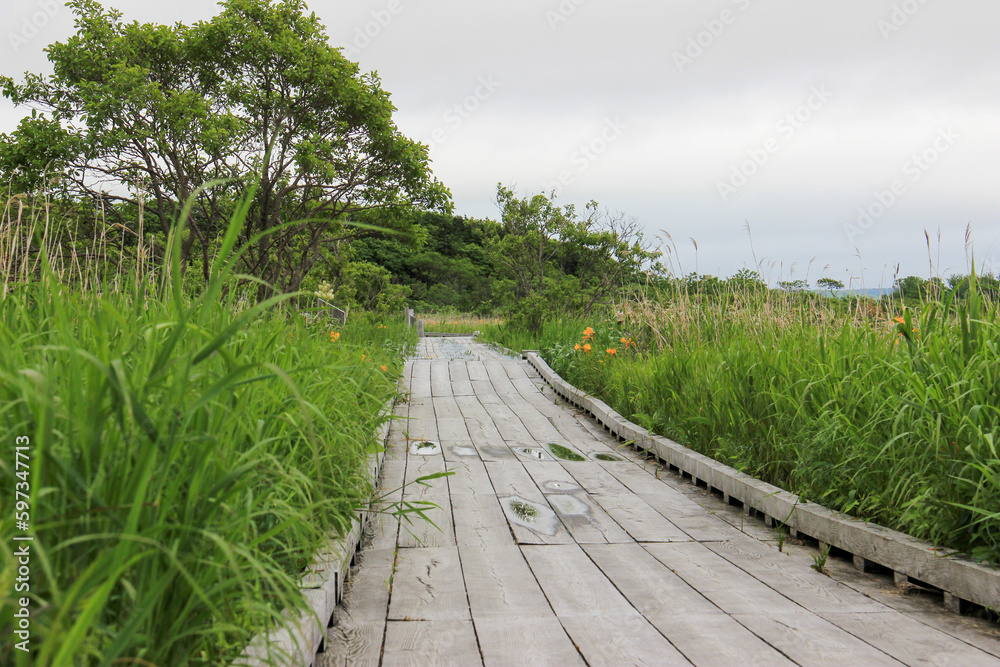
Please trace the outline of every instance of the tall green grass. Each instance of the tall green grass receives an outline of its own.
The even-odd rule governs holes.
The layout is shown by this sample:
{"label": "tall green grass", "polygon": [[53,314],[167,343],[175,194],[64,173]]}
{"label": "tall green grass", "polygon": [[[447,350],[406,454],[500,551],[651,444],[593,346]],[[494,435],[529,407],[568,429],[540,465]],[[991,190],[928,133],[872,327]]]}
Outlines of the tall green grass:
{"label": "tall green grass", "polygon": [[[843,303],[801,295],[759,294],[704,298],[697,295],[645,296],[618,304],[615,316],[603,321],[551,322],[538,340],[503,328],[489,331],[491,338],[514,348],[539,347],[552,367],[569,381],[601,397],[623,415],[696,450],[825,505],[967,553],[978,559],[1000,564],[1000,322],[996,304],[984,303],[974,295],[960,304],[948,299],[927,304],[919,310],[892,310],[882,303],[849,308]],[[589,354],[576,348],[587,325],[596,329]],[[636,340],[636,347],[622,345],[622,338]]]}
{"label": "tall green grass", "polygon": [[[237,221],[222,241],[210,284],[193,296],[184,290],[176,251],[156,273],[71,282],[45,262],[10,286],[0,306],[0,423],[6,448],[0,460],[0,548],[4,564],[0,580],[0,663],[21,665],[224,664],[236,657],[255,632],[278,621],[283,608],[302,605],[298,576],[319,546],[349,525],[352,511],[366,501],[372,485],[363,472],[386,401],[394,397],[401,359],[414,341],[401,320],[353,319],[334,341],[329,325],[284,308],[283,296],[255,306],[241,301],[233,276]],[[16,605],[14,541],[14,439],[18,435],[31,439],[31,655],[13,650],[12,613]]]}

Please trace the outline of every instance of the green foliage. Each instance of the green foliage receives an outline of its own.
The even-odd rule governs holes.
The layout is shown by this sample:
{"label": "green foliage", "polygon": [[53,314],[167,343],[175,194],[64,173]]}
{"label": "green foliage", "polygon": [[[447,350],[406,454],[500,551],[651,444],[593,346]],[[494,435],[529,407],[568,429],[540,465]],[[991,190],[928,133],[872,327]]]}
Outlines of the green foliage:
{"label": "green foliage", "polygon": [[495,223],[427,212],[423,212],[413,217],[413,235],[409,237],[398,236],[360,239],[350,245],[355,260],[375,263],[389,270],[395,282],[411,289],[413,306],[419,310],[452,309],[463,312],[491,312],[491,286],[495,278],[494,266],[484,250],[484,236]]}
{"label": "green foliage", "polygon": [[392,276],[389,271],[377,265],[366,262],[350,262],[345,268],[342,274],[341,284],[336,293],[338,303],[352,304],[363,309],[384,314],[401,313],[406,305],[406,300],[410,293],[409,287],[394,284],[391,282]]}
{"label": "green foliage", "polygon": [[[235,250],[240,214],[221,240],[210,283],[199,294],[188,296],[180,282],[179,234],[173,236],[159,282],[147,274],[135,282],[106,276],[101,294],[63,283],[46,267],[37,281],[15,284],[0,305],[0,402],[3,433],[30,437],[32,544],[32,654],[5,654],[15,664],[51,665],[132,663],[228,665],[263,626],[281,622],[280,610],[304,604],[296,583],[305,564],[332,533],[342,532],[372,489],[364,474],[366,457],[378,447],[371,436],[385,418],[380,409],[395,393],[401,358],[414,341],[402,321],[357,319],[333,336],[326,326],[282,309],[283,296],[240,310],[237,294],[224,288],[242,251]],[[13,582],[17,561],[12,556],[16,526],[6,495],[0,517],[1,580]],[[13,586],[2,586],[0,636],[10,637],[15,606]],[[0,460],[0,483],[13,490],[16,473],[12,457]]]}
{"label": "green foliage", "polygon": [[[249,247],[242,259],[244,270],[282,291],[295,291],[332,238],[349,238],[358,230],[344,225],[351,214],[386,212],[378,221],[382,226],[405,225],[408,217],[397,214],[415,207],[449,207],[449,193],[430,173],[426,147],[403,137],[392,121],[393,106],[375,74],[365,75],[329,43],[323,27],[301,0],[226,0],[219,15],[191,26],[126,23],[119,11],[105,9],[95,0],[71,0],[77,33],[67,40],[48,46],[53,75],[27,74],[22,84],[0,76],[4,96],[42,112],[23,120],[15,134],[0,137],[0,174],[22,188],[39,188],[52,173],[64,174],[67,192],[105,202],[113,214],[117,204],[137,205],[141,197],[164,234],[169,233],[183,202],[193,195],[196,203],[181,250],[184,262],[197,244],[205,267],[210,264],[210,243],[226,226],[241,192],[253,183],[258,190],[240,239]],[[131,227],[135,221],[119,210],[119,223]],[[258,244],[259,233],[279,229]],[[261,299],[271,291],[261,285]]]}
{"label": "green foliage", "polygon": [[[952,293],[917,310],[906,309],[895,323],[891,312],[861,308],[848,310],[844,301],[773,292],[762,296],[751,281],[748,294],[730,293],[709,300],[697,294],[684,298],[668,292],[666,300],[621,302],[621,321],[550,322],[537,336],[495,327],[488,332],[492,339],[515,349],[538,348],[565,379],[606,400],[614,409],[637,422],[716,459],[819,503],[1000,564],[1000,401],[1000,314],[995,303],[981,298],[973,276],[965,301]],[[575,349],[586,326],[594,327],[591,353]],[[639,348],[621,349],[618,336],[634,336]],[[604,349],[616,345],[613,357]]]}
{"label": "green foliage", "polygon": [[819,279],[816,283],[817,287],[827,290],[832,293],[837,290],[840,290],[844,288],[844,283],[839,280],[827,277]]}
{"label": "green foliage", "polygon": [[637,222],[620,216],[602,215],[596,202],[588,203],[585,217],[580,217],[572,204],[560,208],[544,194],[519,199],[512,190],[498,184],[497,202],[501,212],[501,223],[488,239],[487,248],[490,257],[500,269],[506,281],[494,283],[494,300],[513,325],[538,333],[544,321],[558,314],[580,313],[586,316],[610,302],[627,283],[636,279],[645,264],[658,255],[645,247]]}

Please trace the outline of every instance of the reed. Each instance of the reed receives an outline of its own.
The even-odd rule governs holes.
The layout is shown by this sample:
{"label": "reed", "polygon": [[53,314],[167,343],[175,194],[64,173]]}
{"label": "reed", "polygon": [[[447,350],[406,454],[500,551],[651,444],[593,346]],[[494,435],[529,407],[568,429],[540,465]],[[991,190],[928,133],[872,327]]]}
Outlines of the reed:
{"label": "reed", "polygon": [[366,501],[372,485],[363,472],[386,401],[394,395],[402,358],[415,341],[402,321],[359,317],[339,330],[286,308],[288,294],[257,305],[237,288],[235,238],[242,216],[238,215],[219,244],[209,284],[190,290],[179,264],[176,235],[151,252],[130,250],[138,260],[123,268],[101,258],[116,257],[107,234],[95,234],[85,253],[74,255],[70,238],[53,239],[58,229],[46,212],[9,201],[0,246],[0,261],[7,267],[0,310],[0,416],[5,443],[26,435],[31,442],[32,655],[12,650],[15,562],[11,546],[18,531],[13,518],[14,458],[0,458],[0,551],[3,555],[0,663],[21,665],[124,664],[227,664],[264,625],[279,623],[281,609],[302,605],[297,578],[319,545],[348,526],[353,510]]}
{"label": "reed", "polygon": [[[725,289],[715,295],[682,290],[642,290],[623,300],[601,321],[552,321],[539,338],[501,328],[491,329],[488,336],[509,347],[541,349],[546,359],[565,379],[600,397],[630,419],[709,456],[817,502],[972,555],[975,559],[1000,563],[1000,354],[1000,320],[997,305],[980,297],[972,275],[970,297],[960,302],[947,294],[914,310],[889,301],[843,300],[765,290]],[[584,340],[587,326],[595,332]]]}

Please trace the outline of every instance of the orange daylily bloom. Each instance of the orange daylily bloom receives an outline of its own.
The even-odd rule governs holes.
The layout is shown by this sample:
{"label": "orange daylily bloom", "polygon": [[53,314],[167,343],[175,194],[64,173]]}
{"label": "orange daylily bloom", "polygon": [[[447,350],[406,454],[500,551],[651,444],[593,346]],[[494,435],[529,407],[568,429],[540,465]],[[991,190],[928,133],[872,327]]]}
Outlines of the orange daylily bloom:
{"label": "orange daylily bloom", "polygon": [[606,351],[607,354],[612,356],[616,354],[617,350],[614,348],[608,348]]}
{"label": "orange daylily bloom", "polygon": [[381,370],[384,372],[388,371],[388,369],[386,365],[381,365]]}
{"label": "orange daylily bloom", "polygon": [[902,324],[906,322],[902,316],[897,316],[899,317],[895,317],[893,321]]}
{"label": "orange daylily bloom", "polygon": [[578,342],[575,346],[574,350],[578,350],[582,349],[582,347]]}
{"label": "orange daylily bloom", "polygon": [[583,345],[583,349],[586,353],[590,353],[592,348],[591,349],[591,344],[587,343]]}
{"label": "orange daylily bloom", "polygon": [[331,342],[337,342],[339,339],[341,334],[338,332],[331,331],[330,334],[330,338]]}
{"label": "orange daylily bloom", "polygon": [[586,341],[592,339],[595,333],[595,332],[591,327],[587,327],[583,333],[583,340]]}

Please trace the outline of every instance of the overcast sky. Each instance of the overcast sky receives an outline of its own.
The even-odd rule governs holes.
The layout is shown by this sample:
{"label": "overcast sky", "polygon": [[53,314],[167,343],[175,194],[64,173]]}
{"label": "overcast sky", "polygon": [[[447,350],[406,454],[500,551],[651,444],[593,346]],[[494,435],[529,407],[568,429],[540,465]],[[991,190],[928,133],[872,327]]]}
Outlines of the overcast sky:
{"label": "overcast sky", "polygon": [[[835,3],[794,0],[547,0],[486,3],[454,0],[314,0],[308,5],[326,24],[331,41],[366,70],[377,70],[397,109],[396,122],[407,135],[431,145],[434,172],[452,191],[458,215],[497,218],[493,199],[498,181],[527,194],[556,189],[559,202],[581,205],[590,200],[637,218],[651,239],[668,233],[677,244],[674,271],[728,275],[758,265],[769,280],[832,277],[868,287],[890,286],[897,263],[902,275],[929,275],[925,228],[931,236],[934,270],[944,275],[967,272],[965,229],[969,224],[977,263],[1000,272],[1000,5],[994,0],[842,0]],[[43,47],[73,34],[71,11],[48,0],[3,0],[0,69],[6,74],[48,70]],[[220,8],[203,0],[109,0],[129,19],[157,23],[192,22],[213,16]],[[24,112],[1,100],[0,131],[10,131]]]}

